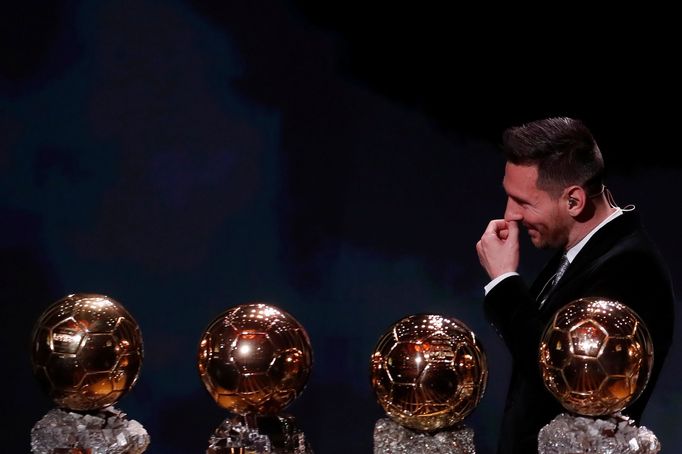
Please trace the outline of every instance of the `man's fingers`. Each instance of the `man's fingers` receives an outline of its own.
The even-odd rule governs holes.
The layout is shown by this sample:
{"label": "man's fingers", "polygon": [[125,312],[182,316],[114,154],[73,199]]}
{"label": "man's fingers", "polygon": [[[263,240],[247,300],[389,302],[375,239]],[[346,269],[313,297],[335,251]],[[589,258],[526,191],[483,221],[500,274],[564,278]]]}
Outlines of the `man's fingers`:
{"label": "man's fingers", "polygon": [[516,221],[510,221],[506,223],[507,225],[507,236],[508,238],[517,239],[519,234],[519,229],[518,222]]}
{"label": "man's fingers", "polygon": [[501,238],[500,232],[507,229],[507,224],[505,220],[501,219],[496,219],[490,221],[484,233],[488,235],[494,235],[497,237]]}
{"label": "man's fingers", "polygon": [[490,236],[494,236],[496,239],[503,240],[511,239],[513,241],[517,241],[519,234],[519,226],[517,221],[507,221],[503,219],[495,219],[490,221],[484,233],[483,237]]}

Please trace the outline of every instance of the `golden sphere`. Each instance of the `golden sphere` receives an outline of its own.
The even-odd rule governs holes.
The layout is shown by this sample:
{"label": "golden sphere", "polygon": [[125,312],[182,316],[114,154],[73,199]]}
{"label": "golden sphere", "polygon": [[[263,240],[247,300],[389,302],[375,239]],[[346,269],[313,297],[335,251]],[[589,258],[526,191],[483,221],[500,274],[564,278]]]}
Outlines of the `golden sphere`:
{"label": "golden sphere", "polygon": [[122,397],[137,381],[143,358],[143,343],[139,326],[122,305],[110,297],[96,294],[71,294],[51,304],[40,316],[34,327],[32,337],[32,362],[33,372],[41,386],[59,407],[77,411],[87,411],[100,409],[112,405]]}
{"label": "golden sphere", "polygon": [[438,315],[419,314],[405,317],[393,325],[379,340],[371,357],[370,366],[371,383],[379,403],[390,418],[402,426],[423,431],[433,431],[449,427],[460,422],[473,411],[483,397],[487,383],[487,363],[484,350],[472,331],[459,320]]}
{"label": "golden sphere", "polygon": [[618,302],[596,297],[588,297],[573,301],[558,311],[544,332],[540,346],[540,366],[545,386],[568,411],[587,416],[600,416],[620,412],[637,399],[647,385],[653,363],[653,345],[649,332],[640,317],[630,308]]}
{"label": "golden sphere", "polygon": [[200,341],[198,355],[198,366],[199,374],[207,390],[219,406],[241,415],[251,413],[264,414],[275,414],[291,403],[304,389],[312,367],[312,349],[308,335],[303,326],[291,315],[273,305],[262,303],[249,303],[230,308],[219,315],[208,325]]}

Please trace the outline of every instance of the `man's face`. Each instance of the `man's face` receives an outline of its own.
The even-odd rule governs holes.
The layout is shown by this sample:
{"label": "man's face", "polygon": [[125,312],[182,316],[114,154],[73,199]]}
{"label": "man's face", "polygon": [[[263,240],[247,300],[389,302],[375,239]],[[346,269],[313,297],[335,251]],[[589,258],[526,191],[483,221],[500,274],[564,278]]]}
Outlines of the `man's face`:
{"label": "man's face", "polygon": [[504,217],[506,221],[517,221],[525,227],[534,246],[538,248],[561,248],[566,244],[568,237],[567,215],[565,210],[560,209],[560,198],[555,199],[547,192],[537,188],[537,167],[533,165],[518,165],[507,163],[505,167],[505,175],[503,181],[503,186],[507,195],[507,202]]}

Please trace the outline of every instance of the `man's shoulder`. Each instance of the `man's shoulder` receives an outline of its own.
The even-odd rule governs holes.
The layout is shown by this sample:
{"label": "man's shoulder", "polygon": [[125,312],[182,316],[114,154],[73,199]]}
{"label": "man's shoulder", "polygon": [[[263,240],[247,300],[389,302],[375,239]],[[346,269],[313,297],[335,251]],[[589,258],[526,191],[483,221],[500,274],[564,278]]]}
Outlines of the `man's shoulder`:
{"label": "man's shoulder", "polygon": [[586,244],[584,249],[589,250],[594,250],[601,254],[612,250],[617,252],[621,252],[630,249],[641,249],[653,251],[657,249],[656,245],[649,236],[643,227],[639,215],[633,210],[623,212],[623,213],[606,224],[598,231],[594,235]]}

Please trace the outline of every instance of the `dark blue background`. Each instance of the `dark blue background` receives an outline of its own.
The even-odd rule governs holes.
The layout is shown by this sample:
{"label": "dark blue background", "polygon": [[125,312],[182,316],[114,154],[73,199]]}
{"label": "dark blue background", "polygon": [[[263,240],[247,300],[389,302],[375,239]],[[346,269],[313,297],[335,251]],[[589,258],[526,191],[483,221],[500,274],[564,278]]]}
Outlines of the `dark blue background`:
{"label": "dark blue background", "polygon": [[[478,453],[493,453],[510,364],[502,344],[482,316],[481,303],[485,277],[473,248],[489,219],[502,215],[505,200],[501,185],[503,160],[496,147],[503,127],[551,115],[571,115],[584,119],[601,144],[610,171],[608,184],[620,204],[634,203],[671,266],[678,296],[682,279],[678,216],[680,166],[677,112],[663,114],[680,103],[673,44],[678,39],[663,12],[625,10],[604,12],[574,6],[541,11],[544,19],[530,18],[531,10],[415,6],[345,2],[227,1],[38,1],[3,7],[0,72],[0,293],[2,297],[2,452],[27,452],[30,428],[52,405],[32,379],[28,349],[31,326],[46,306],[70,292],[98,292],[115,297],[131,311],[144,331],[145,359],[138,384],[116,405],[145,426],[153,439],[149,453],[202,453],[211,432],[226,415],[205,392],[195,367],[198,341],[210,320],[229,306],[257,300],[275,303],[295,316],[309,330],[315,353],[313,372],[305,392],[288,410],[297,416],[317,453],[371,452],[373,424],[383,414],[368,383],[369,356],[378,338],[398,318],[422,311],[457,317],[476,332],[488,353],[490,376],[487,394],[466,423],[475,428]],[[658,435],[667,453],[682,450],[682,435],[677,428],[682,400],[678,381],[680,353],[677,341],[643,422]],[[524,242],[522,273],[530,280],[547,257]]]}

